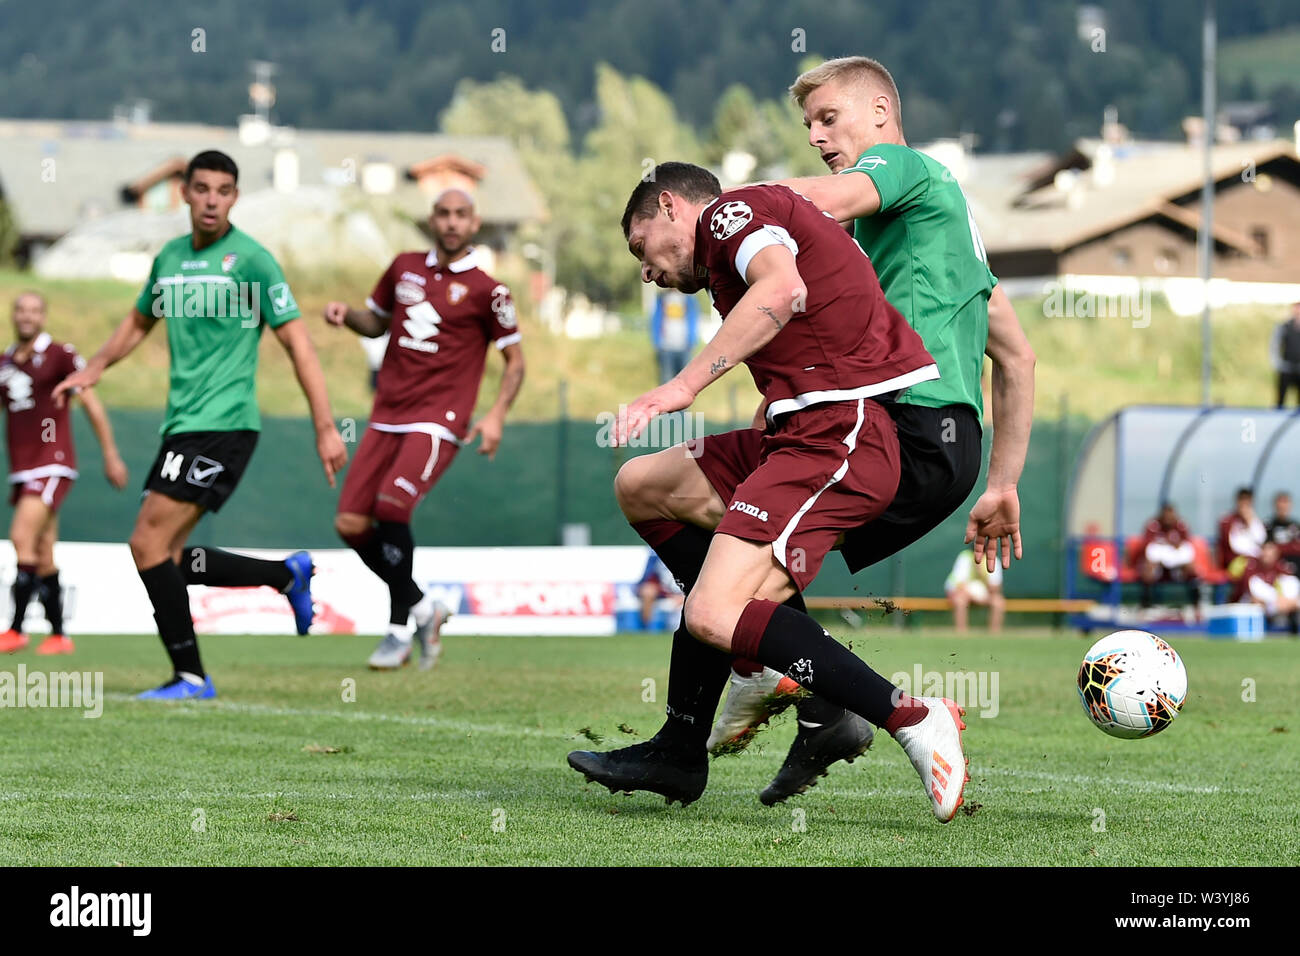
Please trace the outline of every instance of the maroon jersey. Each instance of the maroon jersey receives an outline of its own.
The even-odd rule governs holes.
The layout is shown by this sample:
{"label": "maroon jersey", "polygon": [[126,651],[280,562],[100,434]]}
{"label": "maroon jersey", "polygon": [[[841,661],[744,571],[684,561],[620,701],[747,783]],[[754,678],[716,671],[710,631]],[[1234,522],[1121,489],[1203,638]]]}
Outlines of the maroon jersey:
{"label": "maroon jersey", "polygon": [[715,306],[724,319],[747,291],[746,271],[755,254],[772,244],[790,248],[807,292],[805,301],[778,335],[745,361],[768,404],[768,418],[816,404],[885,394],[940,376],[933,359],[903,316],[888,303],[865,253],[841,226],[802,196],[785,187],[768,185],[734,189],[703,208],[696,229],[695,263],[708,269],[708,283]]}
{"label": "maroon jersey", "polygon": [[376,314],[390,318],[390,338],[379,373],[370,425],[385,431],[447,431],[456,442],[465,438],[482,378],[489,342],[501,349],[520,340],[515,311],[508,288],[479,268],[474,250],[443,269],[438,266],[436,251],[400,253],[380,279],[366,303]]}
{"label": "maroon jersey", "polygon": [[55,406],[51,393],[56,384],[85,364],[73,345],[55,343],[49,334],[43,332],[34,340],[32,352],[25,362],[14,361],[16,346],[11,345],[0,358],[0,396],[7,411],[7,435],[11,484],[49,476],[77,477],[75,454],[68,402],[61,409]]}
{"label": "maroon jersey", "polygon": [[1153,519],[1147,523],[1144,532],[1144,546],[1157,542],[1162,542],[1174,547],[1179,547],[1192,536],[1188,527],[1181,519],[1173,527],[1166,527],[1157,519]]}

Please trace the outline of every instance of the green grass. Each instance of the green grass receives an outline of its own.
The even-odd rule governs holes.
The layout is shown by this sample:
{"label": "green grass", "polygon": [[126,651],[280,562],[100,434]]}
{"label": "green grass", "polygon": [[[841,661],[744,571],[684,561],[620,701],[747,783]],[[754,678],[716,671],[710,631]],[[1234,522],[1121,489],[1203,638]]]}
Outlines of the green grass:
{"label": "green grass", "polygon": [[[373,639],[205,637],[202,648],[221,695],[217,701],[176,705],[145,704],[128,696],[164,676],[164,657],[155,637],[79,637],[76,657],[51,661],[26,653],[0,661],[0,668],[102,670],[108,699],[98,720],[60,709],[0,710],[0,861],[22,865],[441,864],[806,864],[1279,865],[1300,863],[1300,814],[1290,786],[1300,759],[1295,702],[1300,691],[1296,644],[1284,639],[1251,646],[1189,639],[1176,642],[1188,665],[1191,689],[1184,713],[1164,734],[1146,741],[1114,741],[1091,727],[1077,700],[1072,680],[1086,643],[1042,630],[999,639],[877,629],[842,634],[885,675],[914,668],[997,672],[999,713],[990,719],[969,714],[970,814],[939,826],[902,751],[883,734],[865,757],[784,806],[764,809],[755,796],[774,773],[793,734],[792,717],[781,718],[747,754],[713,761],[708,792],[684,811],[650,795],[616,796],[582,781],[563,761],[570,749],[621,746],[653,733],[660,723],[666,686],[667,637],[569,638],[451,638],[437,672],[369,673],[363,664]],[[646,678],[656,681],[657,702],[642,700]],[[1246,678],[1256,682],[1254,703],[1241,700]],[[348,680],[355,680],[355,703],[342,700]]]}

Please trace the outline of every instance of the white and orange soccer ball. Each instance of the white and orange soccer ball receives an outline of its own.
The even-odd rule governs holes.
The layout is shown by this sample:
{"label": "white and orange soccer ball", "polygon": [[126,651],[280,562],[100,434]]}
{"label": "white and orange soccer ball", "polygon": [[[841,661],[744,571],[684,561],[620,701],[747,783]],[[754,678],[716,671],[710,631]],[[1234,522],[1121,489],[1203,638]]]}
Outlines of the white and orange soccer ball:
{"label": "white and orange soccer ball", "polygon": [[1077,688],[1082,705],[1095,725],[1110,736],[1128,739],[1151,736],[1165,729],[1179,714],[1187,695],[1187,673],[1181,658],[1167,642],[1152,634],[1137,630],[1124,630],[1113,633],[1094,644],[1085,656],[1077,676]]}

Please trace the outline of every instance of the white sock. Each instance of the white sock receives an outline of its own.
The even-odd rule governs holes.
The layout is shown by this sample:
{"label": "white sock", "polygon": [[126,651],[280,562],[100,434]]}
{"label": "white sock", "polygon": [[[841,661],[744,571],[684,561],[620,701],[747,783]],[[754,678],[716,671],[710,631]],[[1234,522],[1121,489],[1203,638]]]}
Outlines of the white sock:
{"label": "white sock", "polygon": [[201,686],[205,683],[205,679],[189,672],[178,672],[176,676],[193,686]]}
{"label": "white sock", "polygon": [[411,614],[417,626],[422,626],[428,623],[435,612],[437,600],[431,592],[425,592],[420,601],[411,607]]}
{"label": "white sock", "polygon": [[406,644],[411,642],[414,630],[410,624],[396,625],[390,623],[388,627],[388,634],[392,636],[400,642]]}

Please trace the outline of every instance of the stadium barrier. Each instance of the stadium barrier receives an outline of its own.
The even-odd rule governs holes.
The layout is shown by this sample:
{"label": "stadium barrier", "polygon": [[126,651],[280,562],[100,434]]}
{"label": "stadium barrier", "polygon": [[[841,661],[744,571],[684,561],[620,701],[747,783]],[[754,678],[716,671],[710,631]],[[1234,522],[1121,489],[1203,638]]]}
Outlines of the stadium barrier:
{"label": "stadium barrier", "polygon": [[[510,635],[608,635],[640,605],[635,591],[646,565],[647,548],[614,546],[575,548],[416,548],[414,579],[455,611],[443,634]],[[57,545],[56,558],[65,588],[65,626],[70,634],[148,634],[157,631],[151,607],[126,544],[68,542]],[[313,550],[317,570],[312,583],[317,611],[313,634],[382,634],[388,622],[388,588],[348,549]],[[199,634],[294,634],[293,618],[286,599],[272,588],[214,588],[190,586],[191,610]],[[13,612],[9,589],[17,569],[13,549],[7,542],[0,546],[0,582],[4,589],[3,613],[6,623]],[[25,627],[31,633],[49,632],[40,603],[34,599],[28,607]],[[284,557],[284,551],[239,550],[257,557]]]}
{"label": "stadium barrier", "polygon": [[[600,443],[598,422],[571,420],[510,423],[494,463],[467,447],[414,515],[413,534],[419,544],[440,547],[538,547],[565,544],[565,526],[585,526],[588,545],[640,547],[641,541],[625,522],[611,493],[614,476],[628,458],[655,448],[610,448]],[[191,537],[191,544],[278,550],[338,548],[332,523],[339,492],[328,487],[315,454],[313,430],[306,419],[265,416],[259,445],[236,493],[219,514],[205,517]],[[1025,559],[1007,574],[1006,591],[1009,597],[1059,598],[1066,571],[1062,511],[1070,468],[1089,424],[1064,414],[1057,420],[1037,419],[1020,490]],[[123,456],[131,470],[129,490],[115,493],[102,476],[96,443],[82,415],[73,416],[81,476],[60,511],[61,536],[68,541],[124,543],[130,535],[138,505],[138,490],[157,452],[160,411],[111,410],[111,416]],[[966,515],[983,485],[983,475],[967,503],[928,536],[892,559],[851,577],[839,557],[830,555],[809,594],[834,597],[879,595],[942,596],[944,580],[962,544]],[[366,422],[344,420],[345,432],[359,440]],[[731,422],[705,422],[712,433],[733,427]]]}

